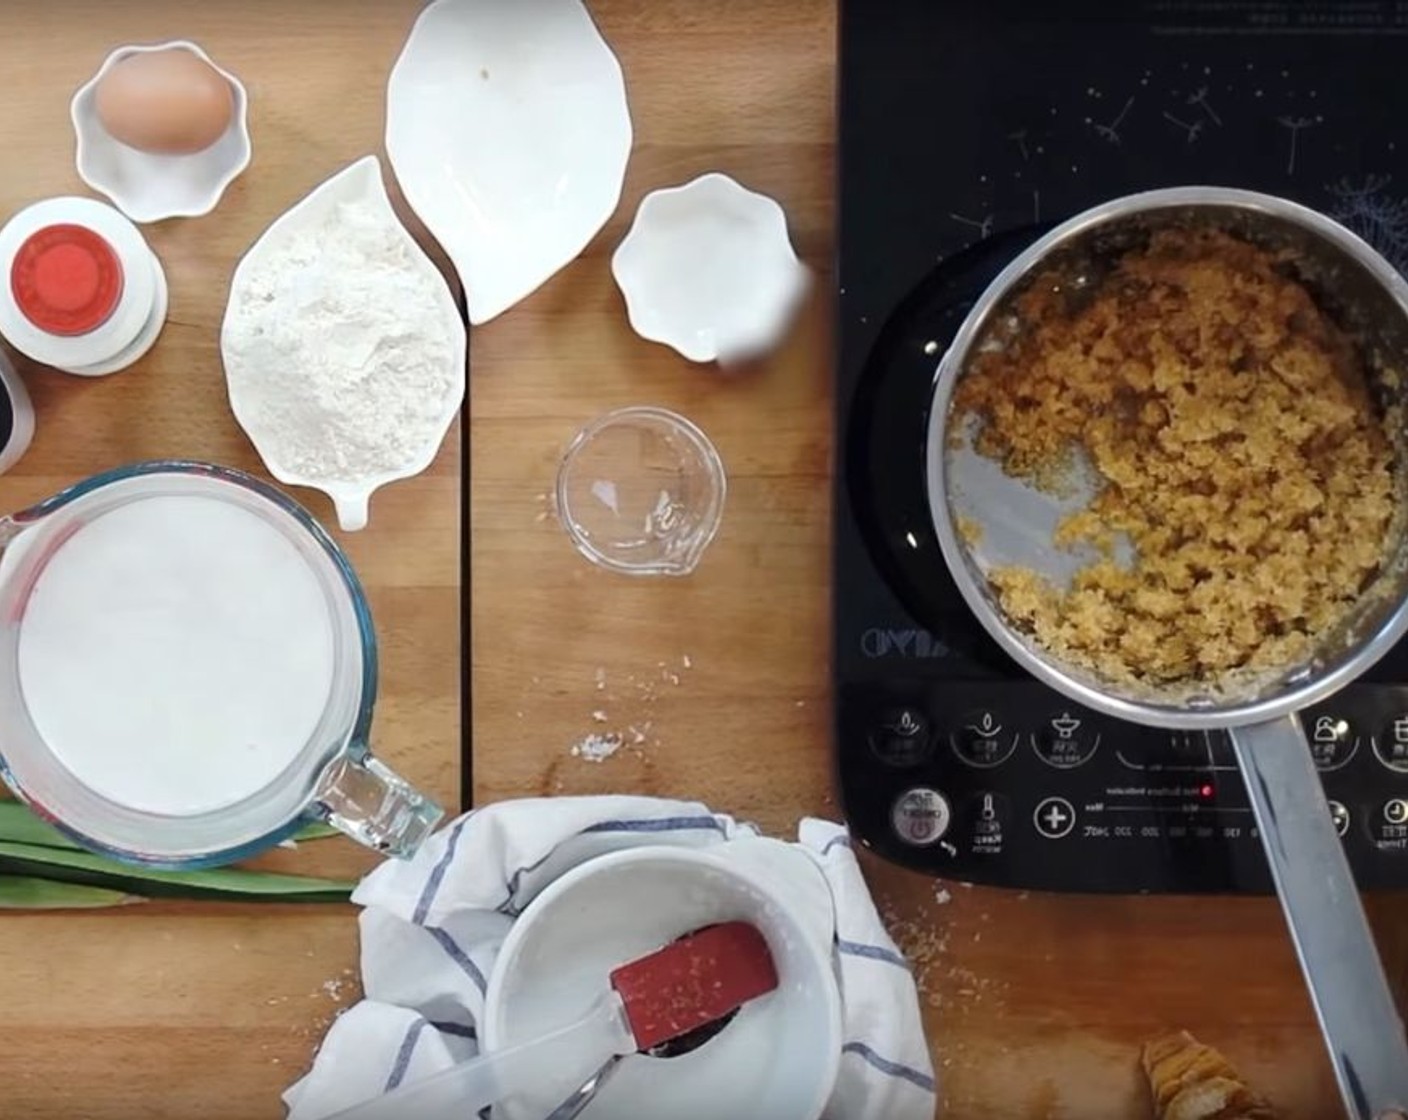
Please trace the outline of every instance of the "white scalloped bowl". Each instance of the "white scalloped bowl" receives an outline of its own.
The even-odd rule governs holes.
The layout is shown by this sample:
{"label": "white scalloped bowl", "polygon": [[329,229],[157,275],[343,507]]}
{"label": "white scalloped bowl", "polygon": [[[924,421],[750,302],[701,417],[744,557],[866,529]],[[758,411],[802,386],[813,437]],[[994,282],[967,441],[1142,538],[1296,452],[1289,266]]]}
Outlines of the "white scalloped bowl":
{"label": "white scalloped bowl", "polygon": [[[380,160],[374,154],[361,158],[322,183],[272,223],[242,257],[231,280],[229,300],[221,334],[222,357],[231,409],[273,477],[285,485],[318,489],[332,497],[340,527],[345,531],[361,530],[368,522],[370,497],[381,486],[419,474],[432,464],[464,398],[467,339],[462,319],[442,273],[397,218],[382,179]],[[451,328],[454,345],[451,374],[454,390],[447,394],[444,407],[423,450],[411,463],[396,471],[337,481],[304,479],[276,460],[255,417],[258,413],[244,401],[229,374],[231,354],[227,336],[236,293],[248,284],[251,272],[268,245],[293,234],[300,227],[320,222],[333,207],[346,201],[369,201],[395,224],[418,265],[435,278],[441,313]]]}
{"label": "white scalloped bowl", "polygon": [[633,137],[621,68],[580,0],[435,0],[420,14],[388,81],[385,143],[390,161],[407,201],[450,256],[463,283],[471,324],[485,323],[528,295],[582,252],[617,207]]}
{"label": "white scalloped bowl", "polygon": [[707,173],[681,186],[653,191],[642,198],[632,227],[612,257],[612,273],[625,299],[631,326],[643,338],[669,345],[691,361],[729,364],[761,356],[779,341],[792,319],[809,284],[809,274],[791,246],[784,211],[773,198],[747,189],[725,174]]}
{"label": "white scalloped bowl", "polygon": [[[252,148],[248,126],[248,97],[244,86],[235,76],[217,65],[198,45],[183,39],[159,43],[121,46],[109,54],[95,75],[76,92],[69,108],[77,140],[76,170],[86,184],[109,198],[115,206],[135,222],[148,223],[176,217],[199,217],[212,211],[227,188],[250,164]],[[198,56],[229,82],[233,93],[233,111],[229,127],[215,143],[196,153],[176,155],[144,152],[122,143],[105,132],[95,109],[95,87],[115,64],[134,54],[162,51],[180,48]]]}

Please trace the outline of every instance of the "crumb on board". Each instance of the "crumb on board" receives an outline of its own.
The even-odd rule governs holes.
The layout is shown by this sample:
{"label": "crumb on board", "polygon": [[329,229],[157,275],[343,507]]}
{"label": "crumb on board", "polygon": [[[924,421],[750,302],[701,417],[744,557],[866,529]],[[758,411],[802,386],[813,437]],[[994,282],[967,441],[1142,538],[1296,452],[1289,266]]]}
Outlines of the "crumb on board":
{"label": "crumb on board", "polygon": [[[930,1007],[961,1015],[984,1012],[1000,1013],[1005,1010],[1009,981],[983,975],[968,966],[963,954],[979,952],[967,947],[981,940],[981,934],[973,934],[964,928],[967,912],[957,903],[941,914],[933,910],[901,912],[883,899],[876,899],[883,924],[911,967],[921,1002]],[[936,881],[936,894],[944,888]]]}

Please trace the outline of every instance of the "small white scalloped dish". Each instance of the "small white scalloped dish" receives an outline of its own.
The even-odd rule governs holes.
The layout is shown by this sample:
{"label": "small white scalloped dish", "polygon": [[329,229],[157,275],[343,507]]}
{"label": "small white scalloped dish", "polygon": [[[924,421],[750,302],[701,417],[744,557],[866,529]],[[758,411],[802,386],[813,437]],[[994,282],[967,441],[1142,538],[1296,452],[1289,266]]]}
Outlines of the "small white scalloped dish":
{"label": "small white scalloped dish", "polygon": [[[249,165],[252,149],[248,125],[248,97],[242,82],[218,65],[197,45],[184,39],[158,43],[121,46],[110,53],[94,76],[75,93],[69,109],[77,140],[76,160],[77,172],[87,185],[109,198],[115,206],[135,222],[148,223],[176,217],[199,217],[212,211],[229,185]],[[234,97],[231,124],[215,143],[198,152],[178,155],[149,153],[131,147],[111,137],[99,121],[95,106],[96,85],[119,62],[132,55],[180,48],[195,54],[229,82]]]}
{"label": "small white scalloped dish", "polygon": [[[464,399],[467,342],[464,324],[444,276],[397,218],[382,178],[380,160],[372,154],[361,158],[319,185],[271,224],[242,257],[234,273],[221,334],[222,356],[230,405],[235,416],[260,455],[271,475],[283,484],[321,490],[332,498],[340,527],[345,531],[358,531],[367,525],[371,495],[381,486],[417,475],[431,465]],[[258,428],[229,375],[231,356],[228,334],[236,293],[248,285],[250,276],[266,249],[306,226],[319,224],[340,202],[369,201],[393,223],[410,250],[411,258],[435,279],[441,313],[452,323],[453,367],[450,373],[454,387],[435,426],[434,435],[412,462],[400,470],[341,481],[311,480],[298,476],[273,458]]]}
{"label": "small white scalloped dish", "polygon": [[633,138],[621,67],[580,0],[435,0],[420,14],[388,81],[385,143],[392,167],[407,201],[454,262],[464,288],[471,324],[485,323],[528,295],[581,253],[617,207]]}
{"label": "small white scalloped dish", "polygon": [[612,273],[625,299],[631,326],[643,338],[669,345],[691,361],[731,364],[760,356],[781,340],[809,284],[809,273],[791,246],[784,211],[773,198],[747,189],[725,174],[710,172],[680,186],[652,191],[641,200],[632,227],[612,257]]}

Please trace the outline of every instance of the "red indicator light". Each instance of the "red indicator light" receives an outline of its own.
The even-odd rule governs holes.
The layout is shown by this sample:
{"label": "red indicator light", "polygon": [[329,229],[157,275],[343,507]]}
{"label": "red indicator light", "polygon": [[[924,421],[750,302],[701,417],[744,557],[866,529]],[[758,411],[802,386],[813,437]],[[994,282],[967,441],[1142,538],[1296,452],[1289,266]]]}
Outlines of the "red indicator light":
{"label": "red indicator light", "polygon": [[1214,787],[1210,784],[1205,784],[1200,787],[1199,794],[1204,799],[1211,799],[1214,794]]}

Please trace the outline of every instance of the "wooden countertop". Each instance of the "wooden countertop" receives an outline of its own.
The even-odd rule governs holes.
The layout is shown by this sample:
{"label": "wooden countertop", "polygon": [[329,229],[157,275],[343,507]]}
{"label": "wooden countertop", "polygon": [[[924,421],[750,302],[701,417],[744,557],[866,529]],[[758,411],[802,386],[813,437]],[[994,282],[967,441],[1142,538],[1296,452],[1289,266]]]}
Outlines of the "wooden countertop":
{"label": "wooden countertop", "polygon": [[[621,208],[585,254],[534,296],[473,335],[471,422],[474,791],[478,801],[537,794],[627,791],[699,798],[787,837],[804,814],[836,815],[830,783],[828,673],[831,262],[834,215],[834,13],[828,0],[592,0],[591,7],[625,69],[637,138]],[[112,45],[193,37],[250,86],[256,160],[211,217],[147,228],[172,280],[172,317],[155,351],[137,367],[103,382],[25,368],[40,417],[31,454],[0,482],[0,508],[15,508],[85,474],[132,458],[180,454],[258,468],[224,401],[216,338],[232,263],[269,221],[324,177],[380,144],[384,80],[416,11],[414,0],[345,0],[340,4],[181,4],[171,0],[12,0],[1,10],[0,219],[37,197],[77,190],[66,102]],[[936,883],[868,861],[879,905],[914,962],[949,1116],[1134,1120],[1149,1115],[1135,1055],[1145,1037],[1181,1026],[1222,1047],[1293,1120],[1336,1115],[1331,1079],[1274,901],[1263,899],[1092,898],[1010,893]],[[350,909],[152,904],[102,914],[1,916],[0,1114],[39,1120],[281,1116],[278,1092],[301,1071],[335,1011],[355,997],[356,930]],[[736,377],[692,365],[630,333],[607,265],[642,193],[716,167],[779,199],[816,281],[813,300],[789,344],[760,368]],[[459,786],[459,438],[452,434],[430,473],[380,494],[367,532],[342,538],[370,589],[384,652],[378,750],[407,775],[453,804]],[[561,447],[580,424],[611,406],[648,402],[676,408],[699,422],[718,444],[730,474],[723,529],[696,576],[684,581],[630,581],[593,570],[571,550],[545,504]],[[1398,991],[1408,988],[1408,927],[1400,900],[1373,899],[1372,906]],[[351,874],[369,863],[335,840],[268,860],[312,873]],[[598,765],[571,756],[571,745],[594,730],[644,728],[647,741]],[[325,499],[299,494],[325,520]]]}

